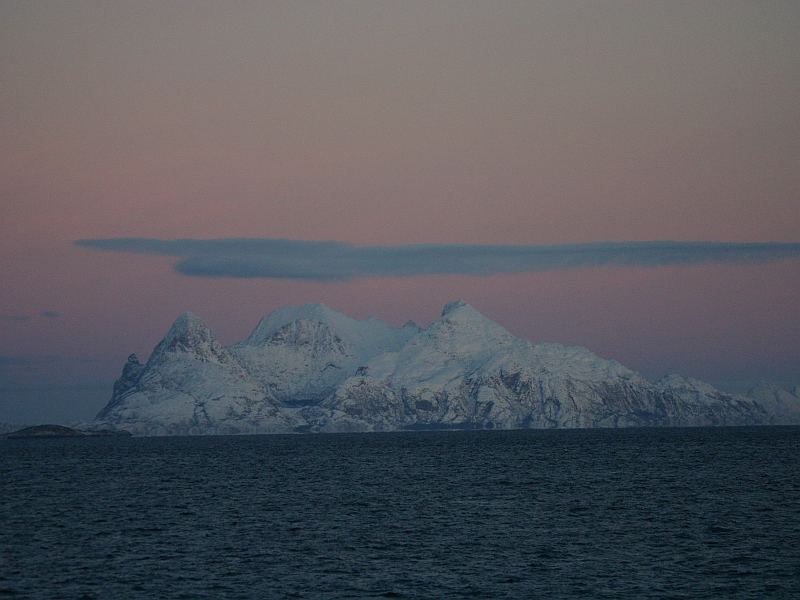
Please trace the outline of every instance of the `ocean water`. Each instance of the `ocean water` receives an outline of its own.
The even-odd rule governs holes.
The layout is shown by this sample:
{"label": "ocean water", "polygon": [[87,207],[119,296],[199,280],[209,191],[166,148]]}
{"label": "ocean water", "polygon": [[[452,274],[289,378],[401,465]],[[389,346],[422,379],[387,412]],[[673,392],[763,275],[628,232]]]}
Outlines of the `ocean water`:
{"label": "ocean water", "polygon": [[756,428],[429,432],[387,434],[105,439],[0,440],[0,597],[41,598],[352,598],[356,597],[493,598],[800,598],[800,427]]}

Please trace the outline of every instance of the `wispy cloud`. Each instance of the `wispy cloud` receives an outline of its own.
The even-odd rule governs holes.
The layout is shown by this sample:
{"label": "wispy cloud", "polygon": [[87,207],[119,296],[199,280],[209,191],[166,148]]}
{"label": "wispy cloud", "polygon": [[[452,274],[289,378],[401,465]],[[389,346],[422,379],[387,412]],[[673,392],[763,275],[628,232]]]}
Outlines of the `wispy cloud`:
{"label": "wispy cloud", "polygon": [[53,310],[42,310],[37,314],[41,317],[53,319],[54,318],[59,318],[63,316],[63,313]]}
{"label": "wispy cloud", "polygon": [[174,270],[186,275],[200,277],[275,278],[339,281],[362,277],[401,277],[456,274],[484,276],[502,273],[516,273],[606,266],[629,267],[653,267],[710,263],[759,263],[800,257],[800,243],[680,242],[676,241],[626,242],[606,242],[552,245],[481,245],[433,244],[386,246],[358,246],[332,241],[305,241],[262,238],[189,239],[165,240],[142,238],[78,239],[76,245],[107,251],[172,256],[179,258]]}

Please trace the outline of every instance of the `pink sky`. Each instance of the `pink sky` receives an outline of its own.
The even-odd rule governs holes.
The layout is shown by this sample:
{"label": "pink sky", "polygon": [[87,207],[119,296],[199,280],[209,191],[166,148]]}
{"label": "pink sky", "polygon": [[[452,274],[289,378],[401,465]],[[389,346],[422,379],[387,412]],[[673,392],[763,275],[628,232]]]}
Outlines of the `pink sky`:
{"label": "pink sky", "polygon": [[[646,2],[593,3],[341,2],[210,3],[69,2],[5,3],[0,7],[0,178],[0,356],[25,359],[30,365],[0,370],[0,422],[35,415],[91,415],[111,393],[99,391],[71,409],[72,396],[49,389],[47,403],[28,389],[47,381],[55,386],[108,385],[131,350],[146,355],[178,313],[189,309],[204,317],[226,343],[242,337],[267,311],[289,303],[322,302],[354,316],[429,323],[447,300],[461,297],[517,334],[531,339],[581,344],[653,376],[674,370],[719,382],[759,379],[800,380],[800,265],[797,260],[766,264],[629,269],[609,268],[477,278],[457,276],[324,283],[189,278],[173,273],[170,258],[93,252],[73,245],[74,239],[128,236],[165,238],[270,237],[372,244],[442,243],[541,244],[618,240],[800,241],[800,11],[796,2]],[[42,310],[59,311],[58,319],[36,316]]]}

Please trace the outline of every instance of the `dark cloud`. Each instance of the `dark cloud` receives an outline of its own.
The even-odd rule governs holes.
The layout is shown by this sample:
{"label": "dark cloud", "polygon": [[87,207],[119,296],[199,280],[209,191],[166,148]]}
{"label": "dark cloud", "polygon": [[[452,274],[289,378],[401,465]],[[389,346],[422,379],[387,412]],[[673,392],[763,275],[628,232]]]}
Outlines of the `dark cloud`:
{"label": "dark cloud", "polygon": [[358,246],[332,241],[305,241],[259,238],[193,239],[164,240],[140,238],[78,239],[76,245],[99,250],[179,257],[174,269],[181,274],[200,277],[276,278],[338,281],[361,277],[401,277],[456,274],[486,276],[501,273],[516,273],[606,266],[629,267],[653,267],[710,263],[759,263],[800,257],[800,243],[677,242],[673,241],[629,242],[603,242],[580,244],[542,245],[452,245],[432,244],[389,246]]}
{"label": "dark cloud", "polygon": [[40,317],[49,318],[59,318],[63,316],[63,313],[53,310],[43,310],[38,313]]}

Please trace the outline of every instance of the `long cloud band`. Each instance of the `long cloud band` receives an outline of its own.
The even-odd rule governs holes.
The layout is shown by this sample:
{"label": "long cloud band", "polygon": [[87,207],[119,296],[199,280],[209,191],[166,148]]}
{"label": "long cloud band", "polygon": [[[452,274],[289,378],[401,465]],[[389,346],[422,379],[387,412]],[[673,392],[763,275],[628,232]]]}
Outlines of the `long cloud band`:
{"label": "long cloud band", "polygon": [[187,239],[164,240],[144,238],[77,239],[77,245],[98,250],[178,257],[175,270],[185,275],[200,277],[271,278],[339,281],[362,277],[402,277],[457,274],[483,276],[504,273],[516,273],[606,266],[627,267],[653,267],[710,263],[761,263],[800,257],[800,243],[681,242],[677,241],[613,242],[549,245],[483,245],[431,244],[388,246],[358,246],[332,241],[308,241],[261,238]]}

